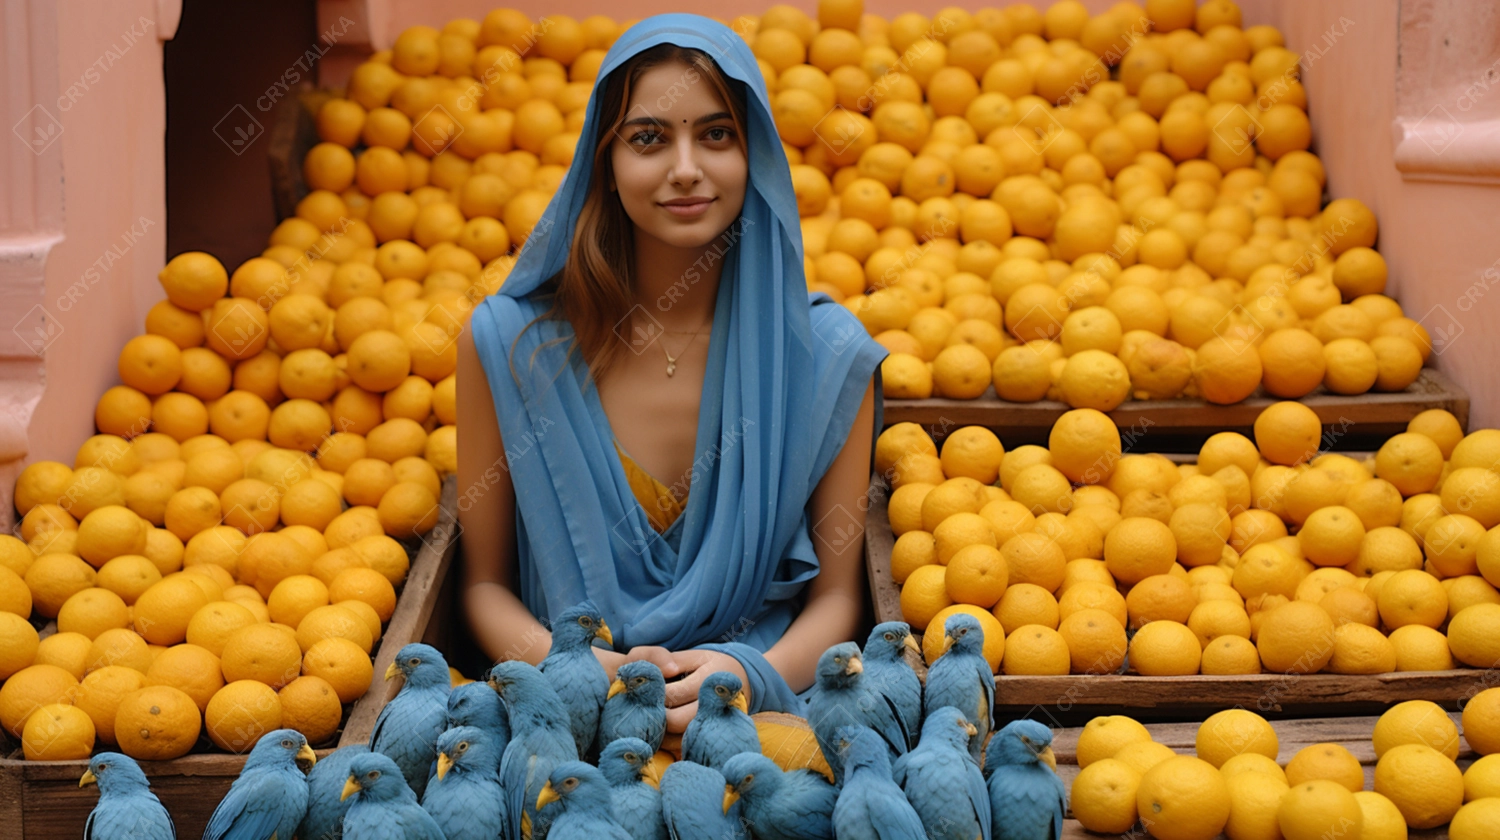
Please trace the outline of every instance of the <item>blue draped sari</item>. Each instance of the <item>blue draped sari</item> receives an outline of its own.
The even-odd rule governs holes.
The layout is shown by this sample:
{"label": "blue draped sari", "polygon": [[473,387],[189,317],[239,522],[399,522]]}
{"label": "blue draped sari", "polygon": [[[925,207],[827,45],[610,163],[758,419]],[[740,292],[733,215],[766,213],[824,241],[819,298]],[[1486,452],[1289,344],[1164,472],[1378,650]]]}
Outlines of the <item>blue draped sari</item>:
{"label": "blue draped sari", "polygon": [[[825,294],[807,292],[798,211],[785,154],[775,128],[763,79],[748,45],[722,23],[689,13],[649,16],[625,32],[608,51],[591,94],[574,162],[501,288],[477,307],[470,324],[493,396],[516,495],[520,598],[540,621],[588,598],[601,608],[621,651],[642,645],[719,650],[736,658],[749,674],[752,711],[802,711],[803,702],[761,655],[780,638],[801,609],[803,590],[819,570],[808,506],[812,493],[847,439],[866,389],[875,381],[875,429],[883,415],[878,366],[886,354],[850,312]],[[522,334],[522,327],[547,310],[550,300],[532,293],[563,267],[591,176],[602,81],[634,54],[664,41],[704,51],[747,90],[749,173],[744,208],[723,263],[700,405],[687,509],[664,533],[657,533],[631,489],[614,447],[614,434],[581,354],[567,352],[574,331],[566,320],[543,319]]]}

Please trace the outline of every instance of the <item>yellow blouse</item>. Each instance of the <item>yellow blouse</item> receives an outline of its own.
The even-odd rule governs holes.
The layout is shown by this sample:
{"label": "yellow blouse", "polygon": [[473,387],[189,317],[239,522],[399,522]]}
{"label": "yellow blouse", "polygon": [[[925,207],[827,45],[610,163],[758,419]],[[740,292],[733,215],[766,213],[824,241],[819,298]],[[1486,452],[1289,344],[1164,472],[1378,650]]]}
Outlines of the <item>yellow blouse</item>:
{"label": "yellow blouse", "polygon": [[681,501],[676,498],[669,487],[661,482],[637,464],[616,441],[615,447],[634,495],[644,509],[653,528],[663,534],[682,513],[685,507],[686,497]]}

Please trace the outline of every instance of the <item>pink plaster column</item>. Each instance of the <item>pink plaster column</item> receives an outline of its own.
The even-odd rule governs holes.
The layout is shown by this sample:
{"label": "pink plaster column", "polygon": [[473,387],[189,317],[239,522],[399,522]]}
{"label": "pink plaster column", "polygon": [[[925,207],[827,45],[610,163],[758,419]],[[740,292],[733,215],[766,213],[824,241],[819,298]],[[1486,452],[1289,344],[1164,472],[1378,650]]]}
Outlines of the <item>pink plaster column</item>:
{"label": "pink plaster column", "polygon": [[180,15],[180,0],[4,0],[4,62],[0,62],[0,85],[5,91],[5,168],[0,171],[0,311],[0,465],[0,525],[10,525],[13,483],[24,463],[48,458],[71,464],[78,445],[93,432],[93,407],[100,393],[118,382],[115,362],[121,345],[141,330],[144,313],[162,294],[154,276],[164,260],[165,232],[163,41],[172,37]]}

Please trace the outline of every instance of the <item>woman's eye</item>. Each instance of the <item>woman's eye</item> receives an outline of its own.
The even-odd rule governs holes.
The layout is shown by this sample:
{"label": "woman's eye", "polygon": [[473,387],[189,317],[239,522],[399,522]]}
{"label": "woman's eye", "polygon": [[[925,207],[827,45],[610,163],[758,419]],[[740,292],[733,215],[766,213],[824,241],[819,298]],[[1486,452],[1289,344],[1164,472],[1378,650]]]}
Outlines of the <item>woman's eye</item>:
{"label": "woman's eye", "polygon": [[645,138],[654,138],[660,136],[660,132],[653,129],[648,129],[636,133],[631,139],[631,143],[640,143],[644,145],[651,145]]}
{"label": "woman's eye", "polygon": [[710,133],[715,132],[723,132],[725,135],[717,139],[724,140],[729,139],[733,134],[732,130],[727,127],[721,126],[715,126],[708,130]]}

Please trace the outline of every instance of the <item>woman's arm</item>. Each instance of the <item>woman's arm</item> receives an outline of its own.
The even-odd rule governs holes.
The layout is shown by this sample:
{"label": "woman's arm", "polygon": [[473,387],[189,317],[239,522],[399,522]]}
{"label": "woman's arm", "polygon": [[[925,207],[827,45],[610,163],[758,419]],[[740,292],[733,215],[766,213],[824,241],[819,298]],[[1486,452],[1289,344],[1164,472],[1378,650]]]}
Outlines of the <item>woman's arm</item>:
{"label": "woman's arm", "polygon": [[864,597],[863,550],[874,424],[874,386],[873,379],[866,391],[846,443],[816,487],[810,501],[810,518],[820,570],[810,584],[805,607],[780,639],[764,654],[768,662],[779,672],[794,691],[800,692],[813,685],[818,657],[830,646],[852,639],[860,621]]}
{"label": "woman's arm", "polygon": [[466,329],[459,336],[456,393],[458,437],[458,518],[462,528],[464,605],[468,623],[481,649],[494,660],[520,659],[537,665],[550,648],[550,634],[508,587],[516,554],[515,494],[491,392],[470,330]]}

